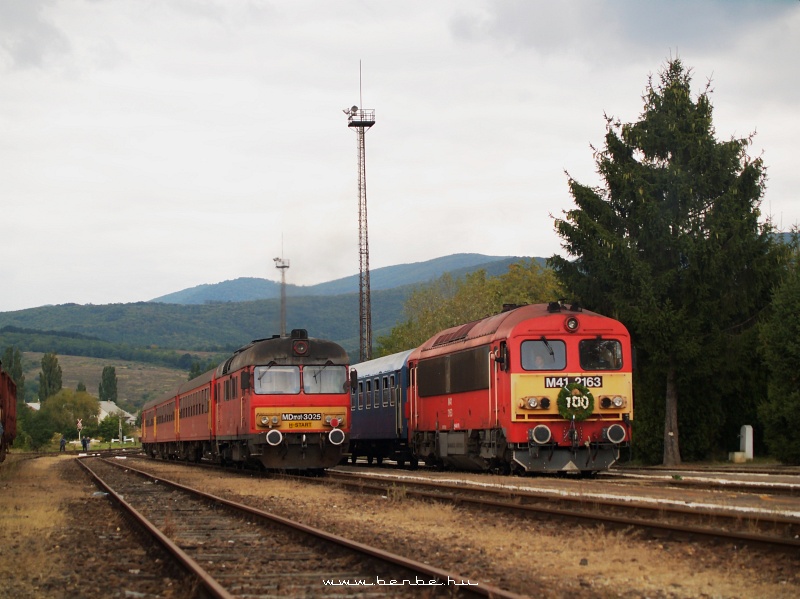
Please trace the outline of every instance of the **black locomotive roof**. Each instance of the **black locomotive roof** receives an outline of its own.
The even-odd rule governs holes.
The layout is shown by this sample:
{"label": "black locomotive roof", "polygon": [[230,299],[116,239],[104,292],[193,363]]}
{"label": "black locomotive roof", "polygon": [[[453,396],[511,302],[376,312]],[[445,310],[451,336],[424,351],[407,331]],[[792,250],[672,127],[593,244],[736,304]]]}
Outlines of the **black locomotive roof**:
{"label": "black locomotive roof", "polygon": [[[209,383],[212,379],[248,366],[266,365],[321,364],[331,363],[337,365],[348,365],[349,359],[345,350],[337,343],[326,340],[307,337],[304,330],[294,330],[291,337],[281,337],[277,335],[271,338],[255,340],[239,349],[215,369],[207,372],[181,385],[171,393],[149,401],[142,408],[148,409],[165,401],[179,394],[182,395]],[[308,349],[303,355],[297,355],[295,342],[305,342]]]}
{"label": "black locomotive roof", "polygon": [[[233,356],[220,365],[216,371],[218,377],[247,366],[265,365],[272,363],[277,365],[296,364],[324,364],[329,361],[334,364],[347,365],[348,357],[344,349],[336,343],[331,341],[313,338],[274,337],[269,339],[256,340],[236,351]],[[305,341],[308,346],[308,351],[303,355],[298,355],[294,350],[296,341]]]}

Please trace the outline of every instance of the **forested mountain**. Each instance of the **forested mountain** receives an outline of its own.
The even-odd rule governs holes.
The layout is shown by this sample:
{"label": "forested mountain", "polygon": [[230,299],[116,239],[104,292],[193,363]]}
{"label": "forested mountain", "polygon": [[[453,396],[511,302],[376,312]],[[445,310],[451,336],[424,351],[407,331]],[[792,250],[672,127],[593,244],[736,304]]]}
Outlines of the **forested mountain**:
{"label": "forested mountain", "polygon": [[[94,355],[95,350],[102,352],[99,356],[126,355],[126,348],[152,348],[176,350],[180,352],[195,351],[225,352],[234,350],[254,339],[280,333],[280,299],[266,299],[251,301],[213,301],[206,299],[199,303],[191,302],[186,304],[145,302],[127,304],[93,305],[67,304],[0,313],[0,348],[13,345],[25,351],[57,351],[64,354],[75,353],[78,347],[82,348],[77,355]],[[451,273],[456,278],[481,268],[491,275],[501,274],[518,258],[504,258],[494,261],[489,256],[459,255],[418,264],[378,269],[371,274],[371,281],[378,280],[372,287],[372,322],[374,339],[386,334],[401,320],[404,300],[416,284],[438,277],[445,266],[453,266]],[[287,329],[306,328],[310,336],[336,340],[353,356],[358,347],[358,295],[356,291],[322,296],[320,289],[333,294],[345,284],[343,279],[316,286],[318,295],[294,296],[287,303]],[[56,337],[45,338],[42,331],[80,334],[83,338]],[[398,281],[398,286],[387,288],[391,280]],[[20,333],[19,329],[28,329],[28,334]],[[475,261],[474,267],[463,265]]]}
{"label": "forested mountain", "polygon": [[[456,254],[423,262],[379,268],[370,271],[370,287],[372,291],[387,290],[411,284],[428,282],[448,272],[457,277],[482,268],[491,276],[501,274],[506,271],[508,265],[521,259],[516,257],[496,257],[477,254]],[[265,299],[276,299],[280,297],[281,284],[267,279],[244,277],[213,284],[206,284],[186,289],[152,299],[151,302],[182,304],[200,304],[216,302],[238,302]],[[286,290],[287,296],[312,296],[357,293],[359,289],[359,276],[358,274],[311,286],[300,286],[287,283]]]}

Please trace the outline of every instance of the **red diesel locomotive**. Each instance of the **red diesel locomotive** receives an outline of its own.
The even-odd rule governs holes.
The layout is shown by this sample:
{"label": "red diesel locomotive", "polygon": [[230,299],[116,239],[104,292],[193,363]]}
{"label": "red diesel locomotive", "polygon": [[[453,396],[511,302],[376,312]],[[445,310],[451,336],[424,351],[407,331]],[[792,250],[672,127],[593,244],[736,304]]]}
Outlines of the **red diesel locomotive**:
{"label": "red diesel locomotive", "polygon": [[16,385],[9,374],[3,371],[0,364],[0,462],[4,461],[9,447],[12,445],[16,435]]}
{"label": "red diesel locomotive", "polygon": [[348,358],[344,349],[336,343],[308,337],[305,330],[295,329],[288,338],[279,336],[255,341],[239,350],[216,368],[180,386],[175,392],[146,404],[142,412],[142,443],[144,451],[152,457],[198,461],[206,459],[219,463],[243,465],[248,462],[267,469],[314,470],[329,467],[340,461],[348,436],[349,388]]}
{"label": "red diesel locomotive", "polygon": [[620,458],[621,449],[629,445],[633,415],[632,356],[629,332],[619,321],[557,302],[553,303],[514,307],[485,319],[444,330],[414,350],[408,358],[409,378],[407,412],[410,449],[420,459],[461,469],[531,472],[592,472],[607,469]]}

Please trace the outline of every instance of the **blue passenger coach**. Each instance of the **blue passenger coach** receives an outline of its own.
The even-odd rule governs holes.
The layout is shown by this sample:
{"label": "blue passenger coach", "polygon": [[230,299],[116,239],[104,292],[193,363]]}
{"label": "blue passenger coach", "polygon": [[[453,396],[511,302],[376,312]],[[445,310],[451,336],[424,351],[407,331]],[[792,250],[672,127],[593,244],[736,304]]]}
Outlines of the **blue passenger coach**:
{"label": "blue passenger coach", "polygon": [[350,447],[351,460],[354,464],[358,458],[363,457],[371,464],[376,460],[379,465],[385,457],[394,460],[401,466],[407,464],[416,465],[408,446],[407,412],[408,358],[414,350],[409,350],[354,365],[359,379],[356,388],[351,391],[351,424]]}

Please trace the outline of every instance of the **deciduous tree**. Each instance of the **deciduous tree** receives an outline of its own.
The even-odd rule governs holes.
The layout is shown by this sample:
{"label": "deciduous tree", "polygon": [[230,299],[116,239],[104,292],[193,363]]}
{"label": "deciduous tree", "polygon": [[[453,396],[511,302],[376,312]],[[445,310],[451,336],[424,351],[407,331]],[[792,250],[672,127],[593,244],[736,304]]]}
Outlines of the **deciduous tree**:
{"label": "deciduous tree", "polygon": [[524,304],[551,301],[559,297],[561,291],[553,272],[533,260],[523,260],[510,266],[507,272],[497,277],[488,277],[483,269],[469,274],[462,279],[456,279],[447,273],[432,283],[418,287],[404,303],[405,320],[393,328],[390,335],[379,338],[379,356],[415,348],[440,330],[479,319],[500,312],[505,304]]}
{"label": "deciduous tree", "polygon": [[18,397],[24,397],[24,391],[25,377],[23,372],[22,359],[22,355],[21,351],[13,346],[9,346],[4,351],[0,362],[2,362],[3,369],[9,374],[16,384],[17,394]]}
{"label": "deciduous tree", "polygon": [[62,386],[62,371],[55,353],[45,353],[41,362],[41,371],[39,377],[39,388],[38,395],[40,402],[44,403],[51,396],[61,390]]}
{"label": "deciduous tree", "polygon": [[117,378],[114,366],[105,366],[103,369],[99,386],[99,401],[107,401],[116,402],[118,397],[117,392]]}

